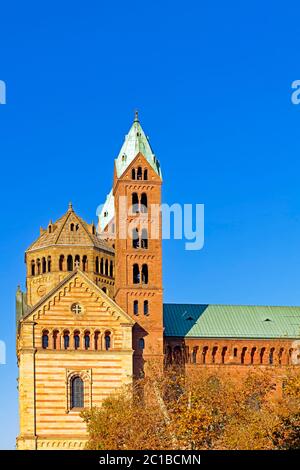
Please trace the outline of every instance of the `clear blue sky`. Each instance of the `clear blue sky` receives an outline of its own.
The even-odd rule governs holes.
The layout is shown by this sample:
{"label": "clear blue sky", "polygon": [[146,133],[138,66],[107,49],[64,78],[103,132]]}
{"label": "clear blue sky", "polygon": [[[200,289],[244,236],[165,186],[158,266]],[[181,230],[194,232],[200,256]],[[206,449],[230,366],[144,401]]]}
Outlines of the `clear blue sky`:
{"label": "clear blue sky", "polygon": [[114,159],[131,124],[135,107],[139,109],[142,124],[162,165],[164,179],[163,202],[205,203],[205,248],[199,252],[185,251],[183,241],[164,242],[164,276],[165,302],[273,304],[300,305],[300,210],[299,187],[300,153],[300,106],[291,105],[291,82],[300,78],[300,55],[299,51],[300,11],[299,2],[257,1],[164,1],[64,2],[53,0],[49,2],[3,2],[0,14],[0,79],[7,83],[7,104],[0,107],[1,205],[1,297],[0,338],[7,343],[7,366],[0,365],[0,448],[13,448],[17,431],[17,407],[15,341],[15,292],[18,282],[24,287],[24,251],[39,234],[39,227],[62,215],[71,199],[77,212],[88,221],[95,219],[96,209],[111,187]]}

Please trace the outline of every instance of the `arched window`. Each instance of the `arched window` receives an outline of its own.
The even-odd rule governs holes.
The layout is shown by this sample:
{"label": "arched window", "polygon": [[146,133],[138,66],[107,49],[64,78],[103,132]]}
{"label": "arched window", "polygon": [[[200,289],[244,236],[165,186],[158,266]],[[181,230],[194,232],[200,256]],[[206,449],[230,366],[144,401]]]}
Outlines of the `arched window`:
{"label": "arched window", "polygon": [[111,348],[111,334],[108,330],[106,333],[105,331],[105,349],[108,350]]}
{"label": "arched window", "polygon": [[132,169],[132,180],[135,180],[136,178],[136,173],[135,169]]}
{"label": "arched window", "polygon": [[247,347],[243,347],[242,349],[241,356],[241,364],[244,364],[245,362],[245,357],[247,349]]}
{"label": "arched window", "polygon": [[141,211],[142,213],[146,213],[147,211],[147,206],[148,208],[147,201],[147,197],[146,193],[142,193],[141,198]]}
{"label": "arched window", "polygon": [[37,273],[38,275],[41,274],[41,263],[39,257],[37,260]]}
{"label": "arched window", "polygon": [[144,315],[149,315],[149,304],[148,300],[145,300],[144,303],[144,310],[143,308],[144,312]]}
{"label": "arched window", "polygon": [[141,248],[146,249],[148,248],[148,230],[145,228],[143,228],[141,234]]}
{"label": "arched window", "polygon": [[233,350],[233,356],[235,359],[238,355],[238,349],[235,347]]}
{"label": "arched window", "polygon": [[251,362],[252,366],[254,364],[254,360],[256,349],[256,347],[253,347],[251,350],[250,356],[251,358]]}
{"label": "arched window", "polygon": [[194,347],[192,353],[192,363],[195,364],[196,364],[197,360],[197,347]]}
{"label": "arched window", "polygon": [[213,347],[212,354],[212,363],[215,363],[216,356],[218,348],[219,347]]}
{"label": "arched window", "polygon": [[110,264],[110,277],[113,277],[113,262],[111,259]]}
{"label": "arched window", "polygon": [[140,167],[138,167],[137,172],[137,180],[142,180],[142,168]]}
{"label": "arched window", "polygon": [[84,338],[84,346],[87,351],[90,347],[90,333],[88,330],[86,333],[85,331]]}
{"label": "arched window", "polygon": [[133,267],[133,284],[139,284],[140,282],[140,273],[138,264],[134,264]]}
{"label": "arched window", "polygon": [[74,231],[74,223],[71,223],[70,226],[70,230],[73,231]]}
{"label": "arched window", "polygon": [[278,355],[278,361],[279,365],[282,365],[282,359],[284,351],[284,348],[280,348]]}
{"label": "arched window", "polygon": [[47,261],[47,268],[48,272],[51,272],[51,256],[48,256]]}
{"label": "arched window", "polygon": [[105,265],[105,275],[108,276],[109,272],[109,268],[108,265],[109,267],[108,261],[106,258]]}
{"label": "arched window", "polygon": [[139,247],[139,233],[137,228],[134,228],[132,231],[132,246],[134,249],[138,249]]}
{"label": "arched window", "polygon": [[43,349],[47,349],[49,345],[49,332],[48,330],[44,330],[42,334],[42,347]]}
{"label": "arched window", "polygon": [[146,169],[144,169],[144,180],[148,180],[148,170]]}
{"label": "arched window", "polygon": [[76,330],[75,332],[74,330],[74,346],[75,350],[78,349],[79,349],[80,345],[80,332]]}
{"label": "arched window", "polygon": [[138,315],[138,300],[134,300],[133,305],[133,309],[134,315]]}
{"label": "arched window", "polygon": [[62,271],[64,270],[64,255],[60,255],[59,262],[59,270]]}
{"label": "arched window", "polygon": [[79,229],[79,224],[76,224],[75,228],[77,232]]}
{"label": "arched window", "polygon": [[274,347],[270,349],[269,356],[269,364],[272,365],[273,365],[274,361],[274,353],[275,349]]}
{"label": "arched window", "polygon": [[99,273],[99,258],[97,255],[95,265],[95,269],[96,273]]}
{"label": "arched window", "polygon": [[132,213],[135,214],[139,212],[139,202],[137,193],[132,193]]}
{"label": "arched window", "polygon": [[50,223],[48,227],[48,232],[51,233],[52,233],[52,226]]}
{"label": "arched window", "polygon": [[42,259],[42,272],[45,273],[46,273],[47,268],[46,259],[44,256]]}
{"label": "arched window", "polygon": [[31,262],[31,275],[34,276],[35,274],[35,262],[33,259]]}
{"label": "arched window", "polygon": [[68,349],[70,345],[70,335],[68,330],[67,330],[65,331],[64,331],[63,335],[64,345],[64,349]]}
{"label": "arched window", "polygon": [[94,336],[94,349],[97,350],[99,349],[99,343],[100,331],[96,330],[98,331],[95,331]]}
{"label": "arched window", "polygon": [[202,363],[205,364],[206,362],[206,358],[208,350],[208,346],[205,346],[202,351]]}
{"label": "arched window", "polygon": [[79,255],[75,255],[75,263],[74,261],[75,268],[80,268],[80,257]]}
{"label": "arched window", "polygon": [[262,349],[261,347],[260,354],[260,364],[263,364],[264,362],[264,354],[266,349],[264,346]]}
{"label": "arched window", "polygon": [[103,276],[104,272],[104,263],[103,258],[101,258],[100,265],[100,272]]}
{"label": "arched window", "polygon": [[84,255],[82,259],[82,267],[84,272],[87,271],[88,267],[88,260],[86,255]]}
{"label": "arched window", "polygon": [[145,342],[143,338],[140,338],[139,341],[139,349],[143,350],[145,347]]}
{"label": "arched window", "polygon": [[148,268],[147,264],[143,264],[142,267],[142,284],[148,284]]}
{"label": "arched window", "polygon": [[84,384],[82,379],[78,376],[75,376],[71,381],[71,408],[83,408],[84,406]]}
{"label": "arched window", "polygon": [[58,338],[59,332],[58,330],[54,330],[53,333],[53,349],[55,350],[57,349],[59,345],[58,344]]}
{"label": "arched window", "polygon": [[222,350],[222,364],[226,363],[225,362],[225,360],[227,349],[227,347],[223,347]]}
{"label": "arched window", "polygon": [[73,271],[73,259],[72,255],[68,255],[67,260],[67,270],[69,271]]}

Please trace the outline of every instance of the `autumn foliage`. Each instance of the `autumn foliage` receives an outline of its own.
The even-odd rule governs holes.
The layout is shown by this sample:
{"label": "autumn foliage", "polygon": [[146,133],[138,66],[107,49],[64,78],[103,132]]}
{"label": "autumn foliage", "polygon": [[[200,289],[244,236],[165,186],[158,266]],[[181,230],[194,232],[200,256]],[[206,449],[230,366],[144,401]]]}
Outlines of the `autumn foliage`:
{"label": "autumn foliage", "polygon": [[137,381],[130,387],[125,387],[106,399],[100,408],[83,411],[83,417],[87,424],[89,434],[88,449],[115,449],[119,450],[132,449],[234,449],[300,449],[300,373],[297,368],[284,370],[250,368],[246,373],[232,375],[230,369],[195,368],[184,372],[174,368],[163,372],[153,366],[144,379]]}

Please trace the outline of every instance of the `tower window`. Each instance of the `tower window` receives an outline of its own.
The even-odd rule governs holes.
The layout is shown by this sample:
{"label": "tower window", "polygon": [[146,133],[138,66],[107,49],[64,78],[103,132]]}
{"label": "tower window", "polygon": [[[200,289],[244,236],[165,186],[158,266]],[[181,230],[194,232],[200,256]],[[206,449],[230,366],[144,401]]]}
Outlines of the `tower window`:
{"label": "tower window", "polygon": [[145,348],[145,342],[143,338],[140,338],[139,341],[139,349],[142,350]]}
{"label": "tower window", "polygon": [[72,379],[71,384],[71,408],[83,408],[84,406],[84,385],[83,380],[79,377],[77,376]]}
{"label": "tower window", "polygon": [[96,259],[95,266],[96,273],[99,273],[99,258],[97,255]]}
{"label": "tower window", "polygon": [[113,262],[111,259],[110,264],[110,277],[113,277]]}
{"label": "tower window", "polygon": [[144,315],[149,315],[149,304],[148,300],[145,300],[144,303]]}
{"label": "tower window", "polygon": [[99,341],[100,331],[95,331],[94,336],[94,349],[97,350],[99,349]]}
{"label": "tower window", "polygon": [[136,170],[134,169],[132,169],[132,180],[135,180],[136,178]]}
{"label": "tower window", "polygon": [[49,345],[49,334],[48,330],[44,330],[42,336],[42,347],[43,349],[47,349]]}
{"label": "tower window", "polygon": [[41,274],[41,263],[39,257],[37,260],[37,273],[38,275]]}
{"label": "tower window", "polygon": [[62,271],[64,270],[64,255],[60,255],[59,262],[59,270]]}
{"label": "tower window", "polygon": [[145,229],[142,229],[141,236],[141,248],[146,249],[148,248],[148,233],[147,229],[143,228]]}
{"label": "tower window", "polygon": [[74,223],[71,223],[70,226],[70,231],[74,231]]}
{"label": "tower window", "polygon": [[133,309],[134,315],[138,315],[138,300],[134,300],[133,305]]}
{"label": "tower window", "polygon": [[105,349],[108,350],[111,348],[111,334],[108,330],[105,334]]}
{"label": "tower window", "polygon": [[101,258],[100,265],[100,272],[103,276],[104,272],[104,262],[103,258]]}
{"label": "tower window", "polygon": [[47,266],[48,272],[51,272],[51,256],[48,256],[47,261]]}
{"label": "tower window", "polygon": [[42,273],[46,273],[47,266],[46,262],[46,258],[44,256],[42,259]]}
{"label": "tower window", "polygon": [[140,167],[138,167],[137,172],[137,180],[142,180],[142,168]]}
{"label": "tower window", "polygon": [[148,284],[148,268],[147,264],[143,264],[142,267],[142,284]]}
{"label": "tower window", "polygon": [[80,257],[81,256],[77,255],[75,257],[75,261],[74,265],[75,263],[75,268],[80,268]]}
{"label": "tower window", "polygon": [[35,274],[35,262],[33,259],[31,262],[31,275],[34,276]]}
{"label": "tower window", "polygon": [[58,338],[59,332],[58,330],[54,330],[53,333],[53,349],[56,350],[58,345],[57,342],[58,344]]}
{"label": "tower window", "polygon": [[137,214],[139,211],[139,201],[137,193],[133,193],[132,196],[132,212],[133,214]]}
{"label": "tower window", "polygon": [[105,275],[108,276],[109,274],[108,260],[106,258],[105,265]]}
{"label": "tower window", "polygon": [[137,228],[134,228],[132,231],[132,246],[134,249],[138,249],[139,247],[139,233]]}
{"label": "tower window", "polygon": [[144,180],[148,180],[148,170],[146,169],[144,169]]}
{"label": "tower window", "polygon": [[68,255],[67,260],[67,270],[69,271],[73,271],[73,259],[72,255]]}
{"label": "tower window", "polygon": [[82,268],[84,272],[87,271],[88,267],[88,260],[86,255],[84,255],[82,259]]}
{"label": "tower window", "polygon": [[142,213],[146,213],[147,211],[147,197],[146,193],[142,193],[141,198],[141,211]]}
{"label": "tower window", "polygon": [[138,264],[134,264],[133,267],[133,284],[139,284],[140,282],[140,273]]}

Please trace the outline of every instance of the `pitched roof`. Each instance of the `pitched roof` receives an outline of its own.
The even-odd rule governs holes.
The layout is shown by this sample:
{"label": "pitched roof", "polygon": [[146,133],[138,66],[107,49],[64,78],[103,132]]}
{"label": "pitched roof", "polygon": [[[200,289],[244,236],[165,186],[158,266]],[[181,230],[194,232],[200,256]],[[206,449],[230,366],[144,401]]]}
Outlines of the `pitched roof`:
{"label": "pitched roof", "polygon": [[115,162],[118,179],[123,173],[134,159],[138,153],[142,153],[156,173],[161,177],[162,176],[159,162],[154,154],[152,149],[148,138],[145,134],[143,130],[139,121],[137,112],[136,112],[134,121],[128,133],[125,137],[125,140],[122,146],[118,156]]}
{"label": "pitched roof", "polygon": [[205,338],[300,338],[300,307],[276,306],[251,306],[229,305],[185,304],[164,304],[164,318],[165,336],[174,337]]}
{"label": "pitched roof", "polygon": [[[97,234],[92,234],[91,225],[87,224],[84,220],[75,213],[71,204],[69,204],[68,210],[64,215],[51,225],[51,230],[43,230],[37,240],[30,245],[30,247],[25,251],[28,252],[54,245],[66,245],[93,246],[111,252],[115,252],[104,239],[103,241]],[[70,224],[74,223],[74,231],[70,231]],[[76,225],[77,223],[80,229],[76,230]]]}

